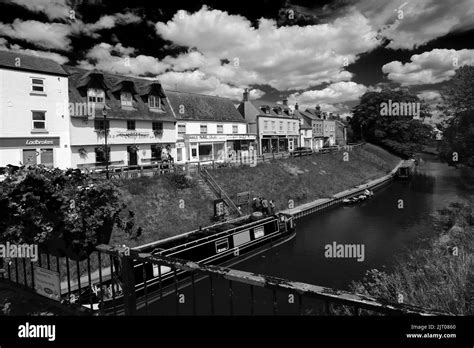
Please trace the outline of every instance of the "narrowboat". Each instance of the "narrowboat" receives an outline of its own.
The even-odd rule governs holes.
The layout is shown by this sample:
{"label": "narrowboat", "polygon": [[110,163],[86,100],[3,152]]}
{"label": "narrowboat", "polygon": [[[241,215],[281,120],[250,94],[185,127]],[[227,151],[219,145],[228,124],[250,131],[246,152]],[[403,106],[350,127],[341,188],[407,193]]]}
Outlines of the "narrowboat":
{"label": "narrowboat", "polygon": [[[292,239],[295,235],[295,225],[293,217],[289,214],[279,213],[265,217],[260,213],[253,214],[183,234],[136,247],[131,249],[140,252],[171,257],[213,265],[230,266],[249,258]],[[63,296],[70,299],[72,294],[73,301],[93,310],[100,310],[106,313],[113,308],[117,309],[123,306],[123,297],[121,290],[120,281],[111,282],[110,267],[102,269],[102,283],[95,276],[91,287],[82,288],[80,293],[76,290]],[[172,291],[176,279],[183,281],[189,277],[188,271],[173,271],[170,267],[138,261],[134,261],[134,270],[135,292],[138,301],[145,296],[145,290],[148,297],[158,291],[162,292]],[[118,273],[113,279],[120,279]]]}

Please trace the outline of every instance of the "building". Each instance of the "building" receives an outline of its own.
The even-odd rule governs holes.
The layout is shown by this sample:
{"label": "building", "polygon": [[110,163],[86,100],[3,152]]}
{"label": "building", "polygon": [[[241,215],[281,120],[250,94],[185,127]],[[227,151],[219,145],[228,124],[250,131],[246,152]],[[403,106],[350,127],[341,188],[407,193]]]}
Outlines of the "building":
{"label": "building", "polygon": [[239,104],[238,109],[248,123],[249,133],[257,133],[257,150],[259,155],[273,153],[293,151],[297,147],[299,147],[300,139],[300,122],[298,117],[294,115],[293,111],[289,108],[287,100],[283,100],[283,104],[278,104],[270,101],[254,100],[249,100],[249,94],[246,89],[243,95],[243,101]]}
{"label": "building", "polygon": [[314,151],[321,149],[324,145],[323,121],[319,116],[320,109],[319,111],[316,107],[315,109],[307,109],[301,114],[305,120],[311,127],[312,143],[312,147]]}
{"label": "building", "polygon": [[339,120],[335,120],[336,132],[336,144],[342,146],[343,146],[347,144],[347,125],[343,122]]}
{"label": "building", "polygon": [[41,164],[51,167],[67,168],[71,166],[69,131],[69,118],[68,113],[62,113],[58,105],[66,105],[68,101],[68,79],[67,72],[53,60],[4,51],[0,51],[0,166],[30,164]]}
{"label": "building", "polygon": [[253,152],[256,146],[256,134],[248,134],[246,121],[237,110],[230,99],[213,96],[173,91],[165,91],[177,118],[177,141],[176,145],[177,149],[176,162],[201,161],[224,161],[240,154],[246,156]]}
{"label": "building", "polygon": [[294,112],[294,116],[298,117],[300,126],[300,139],[299,144],[303,147],[313,149],[313,141],[312,126],[309,117],[304,112],[299,110],[298,102],[297,104],[296,102]]}
{"label": "building", "polygon": [[[170,155],[176,159],[176,121],[175,114],[160,83],[155,80],[136,78],[107,73],[94,70],[90,71],[74,67],[64,66],[64,70],[69,74],[69,99],[71,146],[71,161],[73,167],[99,167],[105,165],[107,149],[110,165],[123,166],[143,165],[166,159]],[[105,145],[106,128],[107,130],[107,148]]]}
{"label": "building", "polygon": [[322,112],[319,106],[317,106],[313,109],[306,109],[306,112],[310,114],[313,118],[312,125],[314,125],[313,130],[313,139],[316,139],[318,146],[322,144],[322,147],[332,146],[336,145],[336,121],[330,119],[328,113]]}

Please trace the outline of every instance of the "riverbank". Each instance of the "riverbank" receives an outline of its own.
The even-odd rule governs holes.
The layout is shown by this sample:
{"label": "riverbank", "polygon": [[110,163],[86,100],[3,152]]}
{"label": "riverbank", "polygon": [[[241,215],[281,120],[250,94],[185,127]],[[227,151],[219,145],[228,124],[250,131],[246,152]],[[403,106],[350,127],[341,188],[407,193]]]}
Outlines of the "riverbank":
{"label": "riverbank", "polygon": [[474,201],[469,202],[453,203],[447,207],[438,211],[433,217],[433,236],[401,256],[393,271],[389,273],[375,269],[368,271],[363,280],[352,283],[351,290],[357,293],[364,294],[394,302],[402,300],[404,303],[443,311],[458,315],[474,315],[474,310],[472,301],[474,290]]}
{"label": "riverbank", "polygon": [[[336,193],[384,176],[394,168],[400,159],[376,146],[367,143],[363,148],[327,154],[315,154],[307,157],[274,160],[260,164],[255,167],[235,167],[210,170],[211,174],[235,202],[237,192],[251,191],[251,195],[258,195],[275,200],[277,210],[287,209],[290,200],[295,207],[317,199],[330,197]],[[114,231],[111,242],[113,244],[126,243],[131,246],[135,246],[193,230],[212,223],[213,207],[212,202],[215,197],[199,183],[196,176],[183,183],[183,177],[169,175],[154,177],[148,177],[122,181],[120,186],[125,202],[130,210],[134,211],[138,224],[143,230],[142,236],[136,240],[128,241],[126,236]]]}

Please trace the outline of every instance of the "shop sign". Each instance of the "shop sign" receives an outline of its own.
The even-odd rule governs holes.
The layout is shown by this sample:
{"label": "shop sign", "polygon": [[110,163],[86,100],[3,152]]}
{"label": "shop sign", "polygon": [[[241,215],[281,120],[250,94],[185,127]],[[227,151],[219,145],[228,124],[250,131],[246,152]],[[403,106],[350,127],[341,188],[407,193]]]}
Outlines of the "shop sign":
{"label": "shop sign", "polygon": [[0,148],[23,148],[28,147],[32,148],[43,147],[60,147],[60,137],[44,137],[12,138],[5,138],[1,137],[0,140]]}

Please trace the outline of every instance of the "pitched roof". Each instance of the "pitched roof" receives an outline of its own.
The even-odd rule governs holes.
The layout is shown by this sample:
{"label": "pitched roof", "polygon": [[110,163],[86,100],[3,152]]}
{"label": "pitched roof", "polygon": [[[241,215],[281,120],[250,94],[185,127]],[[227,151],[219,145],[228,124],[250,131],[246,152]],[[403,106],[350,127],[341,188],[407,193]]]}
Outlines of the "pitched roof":
{"label": "pitched roof", "polygon": [[[159,82],[155,80],[125,76],[102,72],[95,70],[91,71],[75,67],[63,66],[64,70],[69,74],[69,101],[72,103],[87,103],[87,86],[91,83],[100,83],[105,90],[106,98],[105,103],[108,109],[108,113],[107,117],[111,119],[129,119],[158,121],[169,122],[176,122],[175,114],[172,109]],[[125,85],[132,85],[134,90],[133,97],[135,104],[133,108],[122,108],[119,92],[121,87]],[[162,108],[158,111],[152,111],[148,108],[146,95],[153,89],[158,89],[162,103]],[[101,119],[101,112],[96,113],[96,117]],[[155,87],[159,85],[159,88]]]}
{"label": "pitched roof", "polygon": [[295,116],[304,121],[302,122],[304,123],[300,124],[300,129],[312,129],[312,128],[309,122],[307,117],[305,117],[305,113],[299,110],[295,110],[294,113]]}
{"label": "pitched roof", "polygon": [[37,56],[27,55],[9,51],[0,50],[0,67],[16,70],[25,71],[38,72],[62,76],[67,76],[67,74],[61,66],[61,65],[54,61],[54,60]]}
{"label": "pitched roof", "polygon": [[213,96],[198,94],[184,92],[170,91],[166,91],[166,95],[170,101],[171,105],[175,112],[176,118],[180,120],[213,121],[245,122],[245,120],[235,107],[231,99]]}
{"label": "pitched roof", "polygon": [[[294,115],[290,108],[284,105],[269,101],[261,100],[252,100],[250,101],[242,101],[239,105],[237,109],[249,123],[256,122],[257,116],[273,117],[297,119],[298,117]],[[269,113],[265,113],[262,108],[269,108]],[[282,113],[277,113],[275,109],[280,109]]]}

